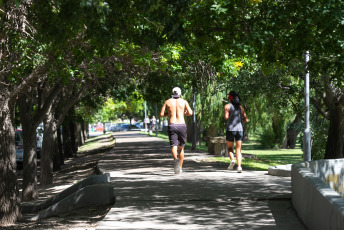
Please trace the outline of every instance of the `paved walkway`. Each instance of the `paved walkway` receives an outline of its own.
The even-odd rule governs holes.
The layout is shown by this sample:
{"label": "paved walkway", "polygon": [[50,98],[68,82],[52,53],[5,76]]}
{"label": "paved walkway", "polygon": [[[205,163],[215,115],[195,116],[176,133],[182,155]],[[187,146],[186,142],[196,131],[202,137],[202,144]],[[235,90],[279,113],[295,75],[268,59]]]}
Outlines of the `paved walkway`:
{"label": "paved walkway", "polygon": [[215,168],[210,164],[201,162],[201,160],[213,156],[203,152],[186,151],[182,174],[176,175],[173,170],[173,163],[169,145],[160,139],[135,132],[127,132],[114,133],[117,143],[115,148],[106,154],[99,163],[100,171],[110,173],[116,196],[116,202],[106,216],[99,224],[96,229],[227,229],[269,229],[302,230],[306,229],[297,216],[291,204],[291,196],[290,177],[279,177],[267,175],[267,171],[244,171],[240,174],[235,171],[229,171],[225,168]]}

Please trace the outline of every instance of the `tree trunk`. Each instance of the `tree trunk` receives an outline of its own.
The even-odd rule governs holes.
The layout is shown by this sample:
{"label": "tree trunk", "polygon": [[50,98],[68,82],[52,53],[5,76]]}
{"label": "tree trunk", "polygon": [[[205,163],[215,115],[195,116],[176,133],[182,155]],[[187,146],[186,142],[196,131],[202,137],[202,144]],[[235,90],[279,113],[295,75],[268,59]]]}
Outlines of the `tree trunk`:
{"label": "tree trunk", "polygon": [[187,142],[192,143],[193,139],[193,124],[192,117],[187,117],[185,118],[187,129]]}
{"label": "tree trunk", "polygon": [[334,159],[343,158],[344,135],[344,113],[342,108],[342,105],[339,105],[334,108],[330,109],[330,124],[328,132],[328,137],[326,146],[325,159]]}
{"label": "tree trunk", "polygon": [[274,115],[272,117],[272,127],[274,135],[274,144],[276,144],[279,146],[280,146],[284,143],[283,142],[285,135],[283,122],[283,118],[282,114],[278,111],[275,111]]}
{"label": "tree trunk", "polygon": [[201,129],[201,122],[200,120],[196,120],[196,145],[201,145],[202,141],[201,134],[202,134]]}
{"label": "tree trunk", "polygon": [[18,106],[20,115],[20,119],[22,126],[22,132],[24,152],[23,157],[23,180],[22,197],[23,201],[29,201],[34,200],[38,198],[37,185],[37,147],[36,126],[33,121],[32,112],[33,104],[29,101],[27,96],[25,95],[18,100]]}
{"label": "tree trunk", "polygon": [[343,107],[344,101],[344,94],[343,90],[330,82],[330,77],[326,75],[323,75],[324,86],[325,92],[325,96],[323,100],[327,107],[328,111],[326,115],[330,122],[327,139],[325,155],[325,159],[332,159],[343,158],[344,134],[344,111]]}
{"label": "tree trunk", "polygon": [[[83,142],[82,135],[81,131],[82,132],[81,126],[80,122],[78,122],[76,123],[77,131],[78,147],[82,146]],[[105,122],[104,124],[104,130],[105,128]]]}
{"label": "tree trunk", "polygon": [[[58,144],[57,129],[53,129],[54,131],[52,132],[51,141],[53,142],[52,145],[56,147],[53,149],[51,149],[53,156],[53,171],[57,171],[61,169],[60,152],[59,154],[58,148]],[[55,121],[51,121],[53,122],[52,126],[56,128],[57,127]]]}
{"label": "tree trunk", "polygon": [[57,130],[57,136],[58,150],[60,162],[60,165],[64,165],[64,156],[63,147],[61,133],[61,129],[59,128],[61,128],[60,126]]}
{"label": "tree trunk", "polygon": [[63,125],[63,130],[62,128],[63,136],[63,143],[64,155],[69,158],[73,157],[73,150],[72,146],[71,135],[70,123],[68,120],[67,122],[65,121]]}
{"label": "tree trunk", "polygon": [[87,123],[85,123],[85,133],[86,139],[85,140],[89,139],[89,124]]}
{"label": "tree trunk", "polygon": [[296,145],[297,140],[297,136],[299,133],[299,126],[301,122],[301,117],[297,115],[294,120],[290,126],[287,130],[287,131],[285,139],[283,146],[283,148],[294,149]]}
{"label": "tree trunk", "polygon": [[196,146],[197,144],[200,145],[201,143],[201,122],[198,120],[196,120],[196,132],[194,132],[193,127],[192,117],[189,118],[191,119],[186,119],[187,129],[187,142],[188,142],[192,143],[193,139],[194,133],[196,133]]}
{"label": "tree trunk", "polygon": [[53,136],[56,135],[55,127],[56,125],[54,121],[53,122],[54,117],[52,113],[51,114],[52,106],[50,106],[50,108],[46,115],[44,119],[44,135],[42,147],[42,152],[45,154],[42,154],[41,159],[41,170],[40,181],[42,185],[46,185],[54,183],[53,182],[53,163],[54,151],[57,148],[56,143]]}
{"label": "tree trunk", "polygon": [[23,166],[23,188],[22,197],[23,201],[29,201],[34,200],[38,198],[37,183],[37,143],[36,130],[32,128],[30,129],[26,128],[23,124],[23,132],[22,130],[23,138],[24,153]]}
{"label": "tree trunk", "polygon": [[16,170],[16,154],[14,138],[15,134],[13,125],[14,113],[14,105],[11,105],[6,94],[6,90],[0,90],[0,103],[1,107],[0,120],[0,147],[0,193],[0,226],[3,226],[14,223],[20,216],[20,211],[19,206],[20,202],[18,185],[17,181]]}
{"label": "tree trunk", "polygon": [[211,124],[207,129],[206,134],[207,132],[207,136],[212,136],[210,137],[218,136],[218,133],[216,125]]}
{"label": "tree trunk", "polygon": [[70,124],[70,129],[71,139],[73,154],[76,155],[78,150],[79,145],[78,143],[77,136],[77,132],[76,125],[74,121],[71,121]]}
{"label": "tree trunk", "polygon": [[206,143],[208,147],[208,152],[213,154],[214,152],[215,154],[215,145],[214,143],[210,143],[210,137],[218,136],[218,133],[216,125],[211,124],[206,130],[207,135],[206,139]]}
{"label": "tree trunk", "polygon": [[83,120],[81,123],[80,121],[81,129],[81,134],[82,146],[84,144],[86,140],[85,129],[85,123]]}

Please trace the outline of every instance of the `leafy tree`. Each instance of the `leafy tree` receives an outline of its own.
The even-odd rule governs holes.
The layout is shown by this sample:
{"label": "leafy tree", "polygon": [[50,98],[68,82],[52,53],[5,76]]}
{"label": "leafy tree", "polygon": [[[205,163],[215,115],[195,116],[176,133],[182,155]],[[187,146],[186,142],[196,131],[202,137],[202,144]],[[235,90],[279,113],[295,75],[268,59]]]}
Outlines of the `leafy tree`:
{"label": "leafy tree", "polygon": [[311,54],[310,71],[312,78],[311,85],[313,93],[311,101],[322,115],[330,121],[326,149],[325,158],[342,158],[344,149],[343,136],[344,132],[343,119],[343,107],[344,99],[342,91],[343,77],[343,68],[341,64],[343,48],[342,43],[343,24],[340,15],[343,13],[344,5],[342,1],[327,1],[320,5],[313,2],[304,2],[296,7],[294,1],[287,1],[282,4],[277,4],[273,1],[265,1],[259,4],[260,15],[267,19],[261,28],[266,32],[265,44],[262,44],[256,48],[262,54],[261,59],[270,62],[276,62],[287,65],[297,60],[301,63],[303,59],[303,54],[307,49]]}
{"label": "leafy tree", "polygon": [[[0,125],[1,154],[0,168],[2,177],[0,182],[1,192],[0,224],[9,224],[16,220],[19,215],[19,207],[18,190],[15,173],[15,153],[13,123],[15,103],[20,94],[24,94],[44,76],[52,77],[54,83],[54,77],[58,76],[62,82],[68,82],[68,78],[79,68],[83,66],[85,59],[87,64],[94,57],[109,56],[113,53],[112,48],[114,44],[119,44],[119,40],[127,40],[148,41],[148,37],[153,41],[151,35],[159,36],[154,26],[148,26],[143,30],[136,25],[152,24],[152,21],[148,20],[144,11],[140,14],[142,3],[130,3],[126,1],[83,1],[79,2],[73,1],[22,1],[10,0],[0,2],[0,38],[1,45],[0,52],[0,89],[1,95],[0,99],[1,109]],[[85,65],[89,68],[93,65]],[[97,71],[101,68],[93,68]],[[55,70],[59,70],[57,75]],[[142,39],[147,35],[146,39]]]}
{"label": "leafy tree", "polygon": [[[29,201],[35,199],[37,199],[38,195],[37,190],[37,171],[36,150],[37,152],[36,130],[38,126],[43,120],[44,115],[47,111],[53,101],[60,91],[60,85],[54,85],[50,87],[46,86],[49,84],[45,81],[35,88],[33,86],[26,94],[21,96],[19,99],[18,105],[23,132],[24,157],[23,162],[23,188],[22,197],[23,201]],[[43,90],[46,91],[43,96],[42,87],[48,87]]]}
{"label": "leafy tree", "polygon": [[107,98],[106,102],[104,104],[100,110],[93,116],[95,121],[100,121],[104,123],[105,122],[116,120],[118,118],[124,113],[127,107],[127,105],[122,101],[115,101],[111,98]]}
{"label": "leafy tree", "polygon": [[143,109],[143,105],[144,101],[141,94],[137,91],[133,91],[131,95],[127,99],[125,102],[127,106],[125,113],[125,115],[129,118],[130,122],[130,124],[131,126],[132,118],[139,116],[141,114],[142,114]]}
{"label": "leafy tree", "polygon": [[0,143],[2,147],[0,151],[0,172],[1,176],[0,181],[0,225],[5,225],[13,223],[20,216],[19,205],[19,194],[16,176],[16,163],[14,137],[14,130],[13,126],[15,103],[18,95],[27,91],[30,85],[33,85],[39,78],[40,74],[47,66],[43,64],[38,68],[32,70],[33,66],[21,65],[27,61],[33,64],[30,60],[30,45],[27,41],[31,40],[30,35],[32,28],[28,25],[27,14],[28,6],[26,3],[19,6],[18,8],[15,1],[6,1],[0,3],[0,88],[0,106],[1,110],[0,123]]}
{"label": "leafy tree", "polygon": [[[189,35],[188,39],[196,42],[192,43],[198,47],[215,47],[225,53],[229,53],[240,57],[244,55],[256,59],[258,63],[262,64],[264,69],[275,68],[274,65],[287,66],[297,63],[300,67],[303,62],[303,53],[308,50],[312,57],[309,66],[313,79],[311,85],[316,92],[314,92],[312,102],[322,115],[330,121],[325,158],[339,158],[343,156],[343,135],[342,116],[343,112],[342,75],[343,69],[341,64],[343,51],[342,40],[343,26],[341,16],[344,8],[342,1],[326,1],[321,4],[306,1],[296,5],[292,0],[277,2],[272,0],[264,1],[225,1],[207,1],[195,2],[190,7],[188,22],[183,29]],[[292,75],[298,77],[298,71]],[[326,95],[325,98],[319,95]]]}

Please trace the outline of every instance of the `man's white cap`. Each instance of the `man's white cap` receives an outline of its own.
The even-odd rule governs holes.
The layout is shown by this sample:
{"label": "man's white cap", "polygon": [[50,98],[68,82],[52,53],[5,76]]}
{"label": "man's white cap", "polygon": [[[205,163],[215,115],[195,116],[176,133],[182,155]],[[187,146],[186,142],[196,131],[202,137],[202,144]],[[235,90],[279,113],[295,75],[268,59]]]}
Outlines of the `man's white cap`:
{"label": "man's white cap", "polygon": [[175,87],[174,89],[173,87],[172,93],[172,97],[175,98],[181,97],[181,89],[179,87]]}

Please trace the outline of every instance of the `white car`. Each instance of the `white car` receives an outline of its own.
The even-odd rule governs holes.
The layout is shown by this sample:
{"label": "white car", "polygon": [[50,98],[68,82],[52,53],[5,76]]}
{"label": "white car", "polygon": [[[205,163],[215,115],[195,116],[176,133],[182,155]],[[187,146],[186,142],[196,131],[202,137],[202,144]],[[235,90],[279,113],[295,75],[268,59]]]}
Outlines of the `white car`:
{"label": "white car", "polygon": [[23,162],[23,155],[24,151],[23,144],[22,131],[20,130],[15,130],[15,140],[16,156],[16,161],[18,164],[22,164]]}
{"label": "white car", "polygon": [[[22,164],[23,162],[23,155],[24,151],[23,144],[22,130],[18,129],[19,130],[15,130],[15,137],[16,155],[16,159],[17,163]],[[41,154],[43,138],[43,131],[42,129],[38,129],[36,130],[37,142],[37,157],[40,158]]]}

